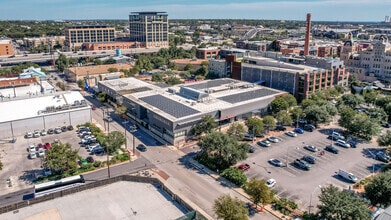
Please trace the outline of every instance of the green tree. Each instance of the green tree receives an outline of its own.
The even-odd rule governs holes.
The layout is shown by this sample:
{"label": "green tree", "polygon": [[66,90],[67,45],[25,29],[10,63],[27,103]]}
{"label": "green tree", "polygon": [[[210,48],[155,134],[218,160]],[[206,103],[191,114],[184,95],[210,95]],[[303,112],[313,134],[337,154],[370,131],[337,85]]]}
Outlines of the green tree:
{"label": "green tree", "polygon": [[274,130],[276,127],[276,121],[274,117],[272,116],[265,116],[262,121],[263,121],[264,126],[267,131]]}
{"label": "green tree", "polygon": [[316,101],[315,101],[311,99],[306,99],[302,101],[301,104],[302,108],[305,110],[307,107],[316,105]]}
{"label": "green tree", "polygon": [[112,131],[107,135],[106,142],[110,154],[117,151],[125,142],[125,139],[124,134],[118,131]]}
{"label": "green tree", "polygon": [[61,54],[60,55],[56,61],[55,60],[56,67],[60,72],[64,72],[64,71],[69,65],[69,61],[66,56],[67,55]]}
{"label": "green tree", "polygon": [[340,118],[338,122],[340,126],[345,127],[343,128],[349,129],[352,125],[353,120],[356,114],[356,113],[353,109],[345,107],[345,108],[342,109],[340,114]]}
{"label": "green tree", "polygon": [[77,167],[77,159],[79,158],[78,151],[79,150],[74,150],[69,143],[64,144],[60,142],[56,143],[52,143],[52,147],[46,151],[46,154],[43,160],[43,166],[48,168],[52,170],[52,171],[56,171],[63,176],[67,176],[71,175],[76,171]]}
{"label": "green tree", "polygon": [[343,103],[347,106],[354,109],[355,108],[360,104],[364,103],[364,99],[361,95],[355,94],[357,95],[351,94],[346,94],[342,96]]}
{"label": "green tree", "polygon": [[192,130],[194,135],[197,136],[201,135],[203,133],[210,133],[217,127],[217,123],[214,117],[210,116],[211,115],[207,115],[202,117],[201,122],[194,126]]}
{"label": "green tree", "polygon": [[77,82],[79,88],[84,88],[85,82],[85,81],[81,79],[80,78]]}
{"label": "green tree", "polygon": [[348,128],[348,131],[353,134],[366,140],[371,140],[372,136],[377,135],[380,131],[380,125],[374,120],[369,117],[366,114],[362,113],[360,114],[356,114],[352,122],[351,127]]}
{"label": "green tree", "polygon": [[366,202],[359,197],[354,195],[347,191],[340,191],[336,186],[331,185],[321,189],[321,194],[319,198],[321,204],[318,206],[319,214],[322,219],[348,220],[349,219],[370,219],[370,211]]}
{"label": "green tree", "polygon": [[266,181],[264,180],[251,179],[249,182],[247,182],[244,188],[245,192],[250,196],[253,203],[254,203],[257,207],[259,203],[264,204],[268,204],[272,202],[274,197],[273,193],[266,185]]}
{"label": "green tree", "polygon": [[297,101],[295,97],[291,94],[288,94],[281,96],[288,104],[290,108],[291,107],[297,106]]}
{"label": "green tree", "polygon": [[373,89],[369,90],[364,90],[363,93],[363,97],[366,103],[369,104],[375,104],[375,102],[378,96],[378,91],[377,91]]}
{"label": "green tree", "polygon": [[233,198],[229,195],[223,195],[215,199],[213,209],[216,214],[218,217],[218,219],[231,220],[247,220],[248,218],[247,213],[248,215],[248,210],[246,209],[245,204],[244,202],[237,198]]}
{"label": "green tree", "polygon": [[366,196],[371,202],[374,205],[381,205],[385,207],[387,207],[391,205],[391,171],[387,171],[376,176],[373,179],[369,184],[365,186],[365,190]]}
{"label": "green tree", "polygon": [[391,145],[391,131],[389,130],[387,130],[386,133],[382,134],[378,137],[377,142],[379,145],[380,146],[384,146],[386,147]]}
{"label": "green tree", "polygon": [[122,115],[126,113],[127,109],[126,107],[122,105],[122,106],[117,107],[115,111],[116,114],[118,114]]}
{"label": "green tree", "polygon": [[99,93],[98,94],[97,99],[101,102],[107,102],[108,97],[106,92],[101,92]]}
{"label": "green tree", "polygon": [[291,116],[293,120],[296,120],[304,117],[305,116],[303,112],[303,108],[299,106],[295,107],[289,112],[291,112]]}
{"label": "green tree", "polygon": [[251,134],[261,134],[264,130],[264,124],[262,120],[257,117],[251,117],[247,119],[246,122],[245,122],[248,129],[248,133]]}
{"label": "green tree", "polygon": [[289,103],[282,97],[278,97],[276,98],[272,101],[270,105],[271,105],[271,109],[273,114],[277,114],[276,113],[281,111],[286,110],[289,108]]}
{"label": "green tree", "polygon": [[155,73],[153,74],[152,75],[151,81],[152,80],[154,82],[162,82],[164,78],[164,74],[160,73]]}
{"label": "green tree", "polygon": [[219,132],[212,132],[202,137],[198,144],[202,152],[199,158],[199,161],[214,170],[223,170],[236,163],[240,160],[246,159],[247,157],[248,148],[243,147],[237,140],[236,138]]}
{"label": "green tree", "polygon": [[245,133],[245,130],[244,126],[240,123],[236,123],[238,122],[231,124],[227,131],[227,134],[231,136],[236,137],[238,140],[242,140],[243,138],[243,133]]}
{"label": "green tree", "polygon": [[308,121],[312,123],[316,126],[320,123],[324,123],[329,121],[330,120],[330,116],[325,107],[320,106],[316,105],[312,105],[314,106],[310,106],[305,109],[304,112],[306,116],[305,117]]}
{"label": "green tree", "polygon": [[241,186],[247,182],[247,178],[245,174],[240,170],[235,167],[231,167],[226,169],[221,173],[221,176],[227,179],[236,185],[240,187]]}
{"label": "green tree", "polygon": [[174,85],[181,84],[182,82],[181,80],[174,75],[171,76],[166,79],[166,83],[169,85]]}
{"label": "green tree", "polygon": [[1,160],[0,163],[0,172],[3,168],[3,164]]}
{"label": "green tree", "polygon": [[184,71],[188,71],[193,69],[193,65],[189,63],[190,64],[186,64],[184,68]]}
{"label": "green tree", "polygon": [[118,72],[118,69],[113,67],[109,68],[108,69],[107,71],[110,73],[117,72]]}
{"label": "green tree", "polygon": [[371,108],[367,109],[367,110],[366,114],[371,118],[378,122],[380,124],[384,122],[385,121],[387,121],[388,117],[388,116],[385,111],[381,108],[375,107],[376,108]]}
{"label": "green tree", "polygon": [[288,126],[292,125],[293,122],[291,116],[285,111],[282,111],[278,112],[276,116],[276,120],[277,120],[279,124],[283,125]]}

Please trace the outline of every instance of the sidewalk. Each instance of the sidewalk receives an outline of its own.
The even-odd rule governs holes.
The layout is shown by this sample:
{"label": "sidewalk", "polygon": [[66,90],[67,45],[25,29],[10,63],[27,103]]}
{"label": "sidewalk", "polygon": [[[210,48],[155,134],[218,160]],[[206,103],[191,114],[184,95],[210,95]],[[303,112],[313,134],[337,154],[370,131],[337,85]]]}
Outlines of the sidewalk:
{"label": "sidewalk", "polygon": [[[229,186],[229,188],[230,188],[238,193],[250,201],[252,201],[251,200],[250,196],[246,194],[242,188],[239,188],[235,185],[219,175],[215,172],[210,170],[210,169],[203,165],[192,159],[189,159],[193,166],[200,170],[204,172],[213,178],[217,181],[224,182],[224,185]],[[265,211],[279,219],[285,219],[288,217],[281,213],[274,210],[273,209],[270,204],[266,205],[265,205],[264,209]]]}

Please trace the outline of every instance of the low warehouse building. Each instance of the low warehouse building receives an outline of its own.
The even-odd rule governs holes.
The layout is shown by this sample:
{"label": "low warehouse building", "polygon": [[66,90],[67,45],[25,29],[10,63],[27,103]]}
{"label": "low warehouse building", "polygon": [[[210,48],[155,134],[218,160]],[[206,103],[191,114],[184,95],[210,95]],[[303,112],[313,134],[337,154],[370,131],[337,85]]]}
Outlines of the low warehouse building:
{"label": "low warehouse building", "polygon": [[0,102],[0,139],[4,139],[13,138],[17,136],[23,135],[27,132],[31,132],[35,130],[39,130],[71,125],[75,126],[82,123],[91,122],[91,107],[86,102],[83,96],[78,92],[75,91],[65,92],[31,98],[17,99]]}

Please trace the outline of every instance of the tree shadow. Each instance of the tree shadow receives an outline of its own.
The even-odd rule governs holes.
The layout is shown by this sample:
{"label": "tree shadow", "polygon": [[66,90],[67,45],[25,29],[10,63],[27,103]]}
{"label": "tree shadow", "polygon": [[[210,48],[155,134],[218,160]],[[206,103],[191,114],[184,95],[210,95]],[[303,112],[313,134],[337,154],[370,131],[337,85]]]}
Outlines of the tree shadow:
{"label": "tree shadow", "polygon": [[35,169],[31,170],[27,170],[23,171],[23,174],[18,178],[19,180],[24,182],[28,184],[32,184],[39,178],[37,177],[43,176],[43,170],[39,169]]}

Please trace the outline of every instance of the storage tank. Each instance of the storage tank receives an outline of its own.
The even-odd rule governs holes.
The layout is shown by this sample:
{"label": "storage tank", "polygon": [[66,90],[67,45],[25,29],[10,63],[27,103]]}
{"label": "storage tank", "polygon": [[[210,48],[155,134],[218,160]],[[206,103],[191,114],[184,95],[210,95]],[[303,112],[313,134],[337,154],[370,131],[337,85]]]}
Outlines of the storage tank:
{"label": "storage tank", "polygon": [[121,49],[116,49],[116,56],[121,56]]}

